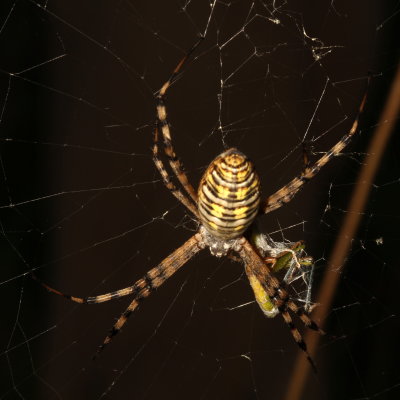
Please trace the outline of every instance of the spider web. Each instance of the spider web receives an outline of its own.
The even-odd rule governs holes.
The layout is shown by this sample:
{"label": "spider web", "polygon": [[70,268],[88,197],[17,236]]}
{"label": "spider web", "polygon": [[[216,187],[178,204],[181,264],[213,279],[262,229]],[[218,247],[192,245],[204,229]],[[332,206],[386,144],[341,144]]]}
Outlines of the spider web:
{"label": "spider web", "polygon": [[[153,165],[150,150],[155,117],[154,95],[200,33],[206,38],[168,92],[167,105],[175,149],[183,161],[194,187],[208,163],[227,147],[237,147],[255,161],[266,197],[303,170],[302,146],[304,142],[315,161],[350,129],[365,90],[368,76],[372,76],[366,112],[361,121],[361,131],[341,155],[329,163],[289,205],[260,219],[261,228],[277,242],[306,241],[306,251],[316,260],[312,291],[314,299],[327,265],[328,257],[344,218],[348,201],[387,95],[398,60],[396,29],[400,15],[398,2],[326,1],[302,3],[291,1],[88,1],[2,0],[0,18],[0,121],[1,201],[0,205],[1,249],[0,292],[2,301],[0,399],[194,398],[284,399],[298,349],[280,316],[267,320],[257,306],[241,265],[202,252],[140,306],[123,330],[94,363],[90,358],[128,302],[129,298],[92,306],[77,305],[47,292],[29,277],[32,270],[53,287],[77,296],[98,295],[130,285],[194,233],[196,225],[186,211],[165,189]],[[399,183],[398,138],[394,135],[371,191],[361,225],[341,274],[340,285],[324,325],[328,335],[321,340],[315,357],[319,372],[306,382],[302,399],[394,399],[399,397],[400,379],[397,363],[398,343],[398,200]],[[293,288],[296,299],[302,301],[308,288],[301,285]]]}

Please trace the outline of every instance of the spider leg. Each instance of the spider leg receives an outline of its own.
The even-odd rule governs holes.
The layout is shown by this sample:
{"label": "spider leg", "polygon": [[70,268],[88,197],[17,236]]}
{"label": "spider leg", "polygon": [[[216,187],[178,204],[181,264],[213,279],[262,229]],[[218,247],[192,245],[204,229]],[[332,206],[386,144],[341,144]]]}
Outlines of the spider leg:
{"label": "spider leg", "polygon": [[[52,293],[56,294],[65,298],[71,301],[82,304],[98,304],[123,297],[129,295],[133,293],[137,293],[143,286],[143,279],[154,270],[150,270],[146,276],[136,282],[132,285],[128,287],[96,296],[86,297],[83,298],[70,295],[62,292],[50,286],[41,280],[33,273],[31,273],[32,278],[38,282],[47,290]],[[158,266],[154,268],[155,270]]]}
{"label": "spider leg", "polygon": [[349,132],[340,139],[341,140],[311,166],[309,165],[308,157],[304,156],[305,170],[297,177],[296,177],[286,185],[267,198],[260,208],[260,212],[266,214],[279,208],[290,201],[304,185],[316,175],[324,165],[326,165],[331,159],[339,154],[351,140],[358,127],[360,116],[364,108],[367,96],[367,91],[366,91],[361,102],[356,119],[355,119]]}
{"label": "spider leg", "polygon": [[196,233],[181,246],[168,256],[158,265],[147,272],[144,277],[137,281],[131,286],[115,291],[100,295],[83,298],[72,296],[61,292],[51,287],[42,281],[32,272],[31,277],[38,282],[49,291],[56,294],[78,303],[96,304],[105,302],[125,296],[130,294],[134,294],[134,298],[127,309],[118,320],[98,350],[97,354],[111,341],[112,337],[116,335],[125,323],[130,314],[136,309],[140,301],[147,297],[177,271],[197,253],[205,247],[200,234]]}
{"label": "spider leg", "polygon": [[302,308],[298,307],[293,301],[284,287],[273,274],[266,264],[262,260],[249,242],[243,236],[240,250],[238,252],[245,265],[246,273],[250,281],[254,277],[261,283],[266,293],[280,312],[295,341],[298,346],[305,354],[314,371],[316,371],[316,367],[314,362],[308,352],[307,346],[289,314],[289,310],[295,313],[305,325],[305,326],[322,334],[324,333]]}
{"label": "spider leg", "polygon": [[153,273],[151,272],[159,267],[157,266],[148,272],[145,277],[139,280],[132,285],[128,287],[111,292],[95,296],[87,297],[78,297],[67,294],[60,291],[50,286],[37,277],[34,273],[31,273],[32,278],[35,280],[47,290],[52,293],[56,294],[65,298],[71,301],[82,304],[98,304],[123,297],[131,294],[135,293],[143,287],[143,280],[149,275]]}
{"label": "spider leg", "polygon": [[303,162],[303,168],[304,172],[308,170],[311,164],[309,154],[310,153],[309,148],[309,143],[305,141],[303,141],[302,144]]}
{"label": "spider leg", "polygon": [[[163,137],[164,151],[168,159],[170,165],[175,175],[186,191],[195,203],[197,202],[197,194],[193,187],[190,183],[184,171],[182,163],[176,155],[171,141],[170,126],[167,117],[167,113],[165,103],[165,96],[168,89],[173,81],[176,77],[187,60],[204,39],[201,35],[199,39],[180,61],[173,71],[169,79],[162,86],[156,98],[157,106],[157,115],[158,125],[161,129],[162,135]],[[165,172],[165,169],[162,165],[162,163],[157,156],[158,152],[157,146],[153,152],[158,161],[157,169],[158,168],[160,172],[160,166]],[[155,142],[157,140],[155,135]]]}
{"label": "spider leg", "polygon": [[[88,298],[82,298],[69,295],[55,289],[48,285],[40,279],[38,278],[34,272],[31,272],[31,277],[47,290],[52,293],[56,294],[63,297],[67,299],[81,304],[84,303],[88,303]],[[108,293],[109,296],[112,293]]]}
{"label": "spider leg", "polygon": [[129,305],[116,322],[104,340],[103,344],[99,347],[94,358],[103,350],[106,345],[110,343],[115,335],[117,335],[129,317],[138,306],[142,300],[149,296],[155,290],[159,287],[170,277],[192,258],[196,254],[205,247],[203,240],[200,234],[196,233],[181,246],[168,256],[158,265],[146,273],[144,277],[140,279],[132,286],[134,295],[134,298]]}
{"label": "spider leg", "polygon": [[158,126],[156,126],[154,135],[153,154],[153,161],[161,176],[164,184],[180,202],[186,206],[195,216],[198,216],[197,208],[190,199],[185,196],[180,189],[179,190],[171,180],[167,171],[165,168],[163,163],[159,157],[158,142]]}

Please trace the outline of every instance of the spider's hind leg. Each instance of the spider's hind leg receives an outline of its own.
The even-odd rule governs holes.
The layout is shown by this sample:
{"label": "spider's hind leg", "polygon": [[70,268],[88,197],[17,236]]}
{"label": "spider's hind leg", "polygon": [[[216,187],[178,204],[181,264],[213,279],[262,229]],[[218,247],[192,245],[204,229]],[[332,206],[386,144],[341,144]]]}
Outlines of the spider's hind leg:
{"label": "spider's hind leg", "polygon": [[[163,139],[163,144],[164,152],[168,160],[170,167],[188,195],[195,204],[197,201],[197,194],[193,187],[190,183],[184,170],[183,165],[176,154],[173,147],[170,130],[170,125],[167,118],[167,112],[165,102],[166,93],[176,77],[190,56],[197,48],[204,39],[202,35],[198,40],[189,50],[179,62],[173,71],[169,79],[161,87],[156,97],[157,119],[157,123],[161,131]],[[154,139],[153,153],[156,165],[161,174],[165,168],[160,160],[158,156],[158,149],[157,145],[158,137],[158,127],[156,128]],[[197,211],[193,213],[197,216]],[[158,160],[158,164],[156,163],[156,159]],[[193,211],[194,210],[189,207]]]}
{"label": "spider's hind leg", "polygon": [[[358,129],[359,121],[361,113],[363,112],[367,96],[367,90],[366,90],[360,104],[357,115],[349,131],[329,150],[315,162],[307,167],[302,173],[293,179],[287,184],[268,197],[260,207],[260,213],[268,213],[273,211],[290,202],[300,189],[318,173],[320,169],[336,156],[340,154],[350,141]],[[309,162],[305,160],[307,164]]]}

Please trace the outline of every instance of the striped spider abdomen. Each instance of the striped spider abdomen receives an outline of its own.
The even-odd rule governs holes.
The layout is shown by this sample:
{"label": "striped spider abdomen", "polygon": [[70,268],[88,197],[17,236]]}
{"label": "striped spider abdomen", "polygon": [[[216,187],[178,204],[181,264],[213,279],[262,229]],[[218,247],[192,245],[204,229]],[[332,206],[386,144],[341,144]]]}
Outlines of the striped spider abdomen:
{"label": "striped spider abdomen", "polygon": [[235,148],[231,148],[217,157],[212,161],[202,177],[198,190],[198,207],[200,220],[207,231],[214,237],[225,240],[234,239],[242,235],[251,224],[257,215],[259,210],[260,198],[260,182],[253,163],[242,153]]}

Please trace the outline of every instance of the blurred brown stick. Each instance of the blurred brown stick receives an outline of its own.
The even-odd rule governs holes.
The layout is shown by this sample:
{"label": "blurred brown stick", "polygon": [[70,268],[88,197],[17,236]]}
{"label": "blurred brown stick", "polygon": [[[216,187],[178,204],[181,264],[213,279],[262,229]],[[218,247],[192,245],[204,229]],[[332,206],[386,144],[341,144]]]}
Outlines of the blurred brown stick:
{"label": "blurred brown stick", "polygon": [[[329,259],[321,287],[316,301],[319,305],[313,314],[314,320],[323,322],[330,310],[333,299],[352,241],[355,236],[364,211],[365,206],[372,184],[383,155],[391,133],[396,125],[400,107],[400,65],[399,65],[386,103],[370,144],[351,199],[347,211],[346,215]],[[305,386],[309,373],[309,365],[303,354],[299,354],[295,363],[284,400],[300,400]],[[314,358],[320,336],[308,331],[305,338],[310,355]]]}

